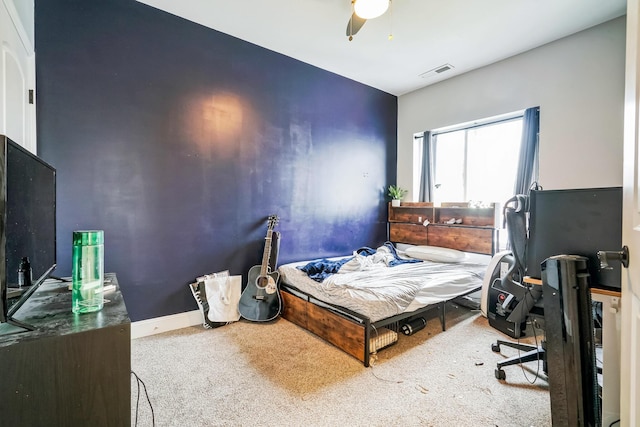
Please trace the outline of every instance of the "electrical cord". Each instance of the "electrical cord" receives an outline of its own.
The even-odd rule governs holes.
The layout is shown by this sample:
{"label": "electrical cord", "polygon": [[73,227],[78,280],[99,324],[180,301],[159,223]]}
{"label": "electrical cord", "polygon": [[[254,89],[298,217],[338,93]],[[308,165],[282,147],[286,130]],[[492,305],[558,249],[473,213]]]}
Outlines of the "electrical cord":
{"label": "electrical cord", "polygon": [[[541,360],[538,353],[536,372],[532,380],[527,375],[526,371],[523,364],[520,364],[523,374],[525,378],[530,384],[534,384],[540,376],[540,364]],[[531,321],[531,325],[533,333],[534,339],[534,343],[536,347],[539,347],[538,339],[536,331],[536,321]],[[519,355],[520,358],[520,349],[518,349]]]}
{"label": "electrical cord", "polygon": [[152,426],[155,426],[155,419],[154,410],[147,391],[146,385],[134,371],[131,371],[131,374],[136,378],[137,386],[137,392],[135,418],[135,426],[139,425],[138,424],[138,417],[140,397],[140,384],[142,384],[147,401],[151,410],[152,422]]}
{"label": "electrical cord", "polygon": [[[404,381],[400,380],[392,380],[383,378],[377,375],[375,371],[374,372],[374,367],[377,361],[377,349],[371,353],[370,354],[370,371],[374,377],[380,381],[391,383],[401,383]],[[375,333],[376,338],[378,338],[379,334],[378,330],[374,325],[370,325]],[[370,343],[366,343],[369,344],[370,346]]]}

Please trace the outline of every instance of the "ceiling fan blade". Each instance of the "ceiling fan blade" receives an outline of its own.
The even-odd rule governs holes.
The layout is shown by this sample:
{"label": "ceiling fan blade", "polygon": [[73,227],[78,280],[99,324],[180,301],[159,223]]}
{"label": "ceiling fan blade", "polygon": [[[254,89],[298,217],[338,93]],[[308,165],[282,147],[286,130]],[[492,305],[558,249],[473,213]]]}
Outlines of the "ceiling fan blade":
{"label": "ceiling fan blade", "polygon": [[351,37],[357,33],[362,27],[365,24],[366,20],[353,13],[351,17],[348,22],[346,30],[346,36]]}

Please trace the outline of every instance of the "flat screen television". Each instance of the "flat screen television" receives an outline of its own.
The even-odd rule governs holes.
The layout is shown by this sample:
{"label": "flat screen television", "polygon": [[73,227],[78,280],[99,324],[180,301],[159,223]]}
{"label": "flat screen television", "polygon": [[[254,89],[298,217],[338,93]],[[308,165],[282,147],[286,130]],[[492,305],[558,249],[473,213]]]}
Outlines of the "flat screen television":
{"label": "flat screen television", "polygon": [[[29,330],[29,326],[12,317],[18,310],[53,271],[56,265],[56,169],[5,136],[0,136],[0,261],[0,287],[0,323],[10,323]],[[22,257],[28,257],[31,265],[32,273],[32,284],[28,289],[24,289],[16,298],[8,299],[7,293],[14,293],[18,285],[18,271]]]}
{"label": "flat screen television", "polygon": [[580,255],[588,258],[588,265],[592,287],[615,290],[620,290],[621,266],[620,262],[610,262],[611,270],[601,270],[599,261],[596,255],[598,251],[620,251],[622,247],[622,187],[606,187],[601,188],[531,191],[530,200],[529,235],[527,251],[527,276],[541,278],[541,263],[547,258],[557,255]]}

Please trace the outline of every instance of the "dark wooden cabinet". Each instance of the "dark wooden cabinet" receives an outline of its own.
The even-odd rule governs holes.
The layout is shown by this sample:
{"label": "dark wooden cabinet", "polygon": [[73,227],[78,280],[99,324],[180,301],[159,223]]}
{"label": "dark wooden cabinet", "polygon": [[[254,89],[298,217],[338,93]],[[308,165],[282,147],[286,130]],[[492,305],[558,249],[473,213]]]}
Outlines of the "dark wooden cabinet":
{"label": "dark wooden cabinet", "polygon": [[71,292],[68,288],[69,283],[51,280],[44,283],[18,311],[14,316],[19,320],[35,327],[34,331],[10,333],[19,330],[8,324],[0,324],[0,425],[15,426],[129,426],[131,422],[131,399],[130,320],[114,274],[106,275],[106,285],[115,284],[116,290],[105,293],[106,302],[103,309],[95,313],[75,314],[71,313]]}

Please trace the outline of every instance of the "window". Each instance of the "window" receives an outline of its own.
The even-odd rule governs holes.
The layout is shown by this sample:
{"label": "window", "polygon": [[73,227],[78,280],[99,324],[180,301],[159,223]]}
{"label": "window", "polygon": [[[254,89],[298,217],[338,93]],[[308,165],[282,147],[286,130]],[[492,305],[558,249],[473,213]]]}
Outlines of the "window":
{"label": "window", "polygon": [[523,112],[517,112],[512,114],[469,124],[431,131],[432,172],[433,182],[432,201],[438,203],[443,202],[460,201],[497,202],[501,204],[513,196],[522,136]]}

